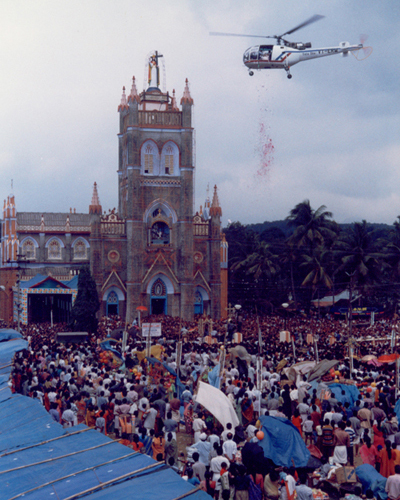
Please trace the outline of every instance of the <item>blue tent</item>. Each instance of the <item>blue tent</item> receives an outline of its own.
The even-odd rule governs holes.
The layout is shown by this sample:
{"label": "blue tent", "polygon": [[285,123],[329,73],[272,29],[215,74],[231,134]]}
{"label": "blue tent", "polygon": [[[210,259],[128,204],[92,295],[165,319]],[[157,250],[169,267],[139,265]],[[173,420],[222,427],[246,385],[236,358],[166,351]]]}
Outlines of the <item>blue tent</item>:
{"label": "blue tent", "polygon": [[278,466],[285,466],[306,467],[310,456],[310,452],[307,448],[297,429],[288,419],[280,417],[265,416],[261,416],[260,420],[264,434],[264,438],[258,444],[263,448],[265,457],[270,459]]}
{"label": "blue tent", "polygon": [[4,366],[4,376],[0,378],[0,479],[1,483],[0,500],[23,496],[24,500],[42,500],[65,499],[74,495],[81,497],[89,496],[93,499],[103,499],[123,500],[127,498],[169,500],[183,495],[190,500],[205,500],[211,498],[206,493],[198,490],[191,484],[181,479],[179,475],[163,463],[158,463],[148,456],[132,450],[98,432],[83,425],[65,429],[53,420],[39,401],[17,394],[12,394],[7,384],[11,368],[11,359],[14,353],[27,347],[27,343],[24,339],[0,343],[0,366]]}

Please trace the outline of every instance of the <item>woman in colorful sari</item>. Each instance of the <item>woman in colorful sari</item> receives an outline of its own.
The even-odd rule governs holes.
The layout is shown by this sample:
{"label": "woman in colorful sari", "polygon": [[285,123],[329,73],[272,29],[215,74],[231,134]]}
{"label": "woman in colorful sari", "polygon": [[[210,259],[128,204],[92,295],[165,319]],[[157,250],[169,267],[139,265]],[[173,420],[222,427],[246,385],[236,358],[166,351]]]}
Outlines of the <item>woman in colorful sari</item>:
{"label": "woman in colorful sari", "polygon": [[245,426],[252,422],[254,418],[254,409],[253,404],[251,399],[249,398],[247,393],[245,393],[241,405],[242,421]]}

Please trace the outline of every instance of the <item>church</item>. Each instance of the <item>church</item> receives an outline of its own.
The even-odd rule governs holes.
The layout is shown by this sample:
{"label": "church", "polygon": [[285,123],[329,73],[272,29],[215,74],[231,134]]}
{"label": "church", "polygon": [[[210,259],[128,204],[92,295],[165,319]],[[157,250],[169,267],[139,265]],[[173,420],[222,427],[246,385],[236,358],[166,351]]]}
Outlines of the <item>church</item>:
{"label": "church", "polygon": [[119,315],[131,323],[141,310],[148,314],[164,314],[192,320],[200,313],[218,319],[227,315],[227,278],[228,246],[221,227],[222,214],[216,185],[199,210],[194,212],[194,130],[192,124],[193,101],[187,79],[179,105],[174,94],[160,89],[160,55],[154,51],[148,57],[148,88],[139,94],[134,76],[129,94],[124,88],[119,106],[118,161],[118,208],[104,212],[100,202],[101,179],[94,183],[92,197],[87,213],[78,213],[72,209],[64,213],[18,212],[14,194],[9,195],[4,202],[1,231],[0,319],[26,324],[32,322],[68,322],[77,291],[79,267],[89,265],[99,293],[101,315]]}

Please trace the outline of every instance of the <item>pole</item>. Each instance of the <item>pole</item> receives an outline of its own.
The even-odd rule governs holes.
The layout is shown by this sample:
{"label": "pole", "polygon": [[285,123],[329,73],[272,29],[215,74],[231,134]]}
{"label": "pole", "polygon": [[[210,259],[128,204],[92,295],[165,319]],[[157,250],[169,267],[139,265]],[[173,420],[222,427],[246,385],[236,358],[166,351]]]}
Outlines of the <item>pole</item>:
{"label": "pole", "polygon": [[149,323],[148,336],[147,334],[146,345],[146,357],[149,358],[151,354],[151,323]]}
{"label": "pole", "polygon": [[319,337],[320,336],[316,335],[314,337],[315,353],[316,363],[319,363],[319,358],[318,347],[318,343]]}
{"label": "pole", "polygon": [[222,346],[220,350],[220,362],[219,381],[219,386],[218,388],[220,389],[222,379],[224,372],[225,365],[226,351],[224,346]]}
{"label": "pole", "polygon": [[20,273],[19,262],[18,265],[18,277],[17,296],[17,330],[20,334],[21,331],[20,326]]}
{"label": "pole", "polygon": [[399,391],[399,370],[400,358],[397,358],[396,361],[396,386],[395,395],[396,399],[397,399]]}
{"label": "pole", "polygon": [[294,340],[294,336],[291,337],[292,342],[293,354],[294,362],[296,358],[295,344]]}

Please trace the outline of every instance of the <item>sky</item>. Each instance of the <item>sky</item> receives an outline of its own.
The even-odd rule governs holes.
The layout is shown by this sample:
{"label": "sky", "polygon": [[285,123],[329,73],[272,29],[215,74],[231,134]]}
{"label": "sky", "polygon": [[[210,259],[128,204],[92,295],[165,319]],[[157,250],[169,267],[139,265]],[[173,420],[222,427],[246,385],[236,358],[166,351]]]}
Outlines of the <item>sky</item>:
{"label": "sky", "polygon": [[[140,92],[144,89],[146,56],[156,49],[164,56],[166,89],[180,100],[187,77],[194,106],[196,184],[195,209],[204,204],[208,186],[217,185],[224,225],[237,220],[244,224],[285,219],[295,205],[308,198],[314,210],[324,204],[337,222],[369,221],[392,224],[400,214],[400,102],[399,95],[400,3],[383,0],[246,0],[68,0],[1,0],[0,5],[0,180],[2,200],[14,192],[18,211],[49,212],[68,212],[71,207],[87,213],[96,181],[103,211],[117,207],[118,111],[123,85],[129,90],[134,75]],[[210,37],[209,31],[263,35],[282,34],[316,13],[326,17],[286,37],[291,41],[312,42],[313,47],[337,46],[340,41],[359,43],[361,34],[369,35],[365,44],[373,47],[372,55],[361,62],[351,55],[346,58],[337,55],[300,63],[292,68],[293,79],[288,80],[284,70],[261,70],[250,77],[242,61],[243,53],[248,47],[266,42],[262,38]]]}

